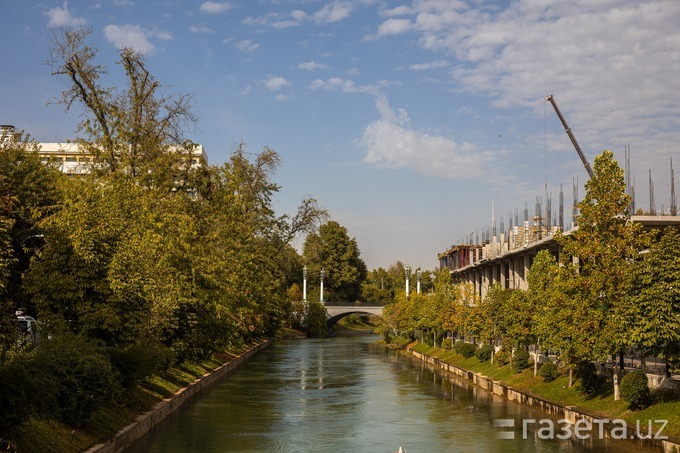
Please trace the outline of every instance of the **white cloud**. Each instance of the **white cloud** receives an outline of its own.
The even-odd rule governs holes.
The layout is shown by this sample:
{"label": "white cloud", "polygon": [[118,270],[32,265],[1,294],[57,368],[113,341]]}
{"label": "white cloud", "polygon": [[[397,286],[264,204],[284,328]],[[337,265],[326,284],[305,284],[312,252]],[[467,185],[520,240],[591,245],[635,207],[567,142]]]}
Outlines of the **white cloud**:
{"label": "white cloud", "polygon": [[378,30],[377,37],[382,37],[392,35],[402,34],[410,31],[412,25],[410,19],[398,19],[390,18],[385,21],[379,25]]}
{"label": "white cloud", "polygon": [[284,94],[278,94],[275,96],[275,100],[278,101],[286,101],[288,100],[288,96]]}
{"label": "white cloud", "polygon": [[[680,93],[677,86],[680,73],[680,3],[676,0],[606,0],[600,1],[516,0],[503,9],[495,2],[458,2],[438,0],[421,0],[413,3],[411,13],[401,8],[398,12],[411,20],[410,32],[418,34],[418,41],[422,48],[445,55],[452,65],[451,80],[456,90],[478,94],[489,98],[495,107],[508,109],[527,108],[537,116],[544,116],[544,95],[553,94],[582,145],[591,155],[605,149],[621,150],[627,144],[641,151],[636,163],[642,169],[663,165],[662,160],[677,152],[677,125],[680,120]],[[386,26],[376,34],[399,31],[399,26]],[[548,111],[550,121],[555,119],[553,112]]]}
{"label": "white cloud", "polygon": [[209,14],[218,14],[223,13],[231,9],[232,5],[227,2],[221,2],[207,1],[202,3],[199,9],[201,12]]}
{"label": "white cloud", "polygon": [[311,82],[309,86],[310,90],[320,90],[347,93],[377,93],[377,87],[370,85],[357,86],[351,79],[344,79],[335,77],[326,80],[316,79]]}
{"label": "white cloud", "polygon": [[304,62],[299,64],[296,68],[306,70],[312,71],[318,69],[327,69],[328,67],[327,65],[318,63],[314,61],[310,61],[308,62]]}
{"label": "white cloud", "polygon": [[307,18],[307,14],[303,11],[299,10],[294,10],[290,15],[293,19],[299,22],[304,20]]}
{"label": "white cloud", "polygon": [[264,81],[265,86],[270,90],[277,91],[291,85],[291,82],[290,82],[284,78],[279,76],[274,76],[276,77],[271,77]]}
{"label": "white cloud", "polygon": [[426,175],[451,178],[471,178],[481,176],[483,165],[492,159],[491,152],[481,152],[471,143],[458,143],[449,138],[430,134],[426,132],[412,129],[408,113],[402,109],[392,110],[384,94],[378,93],[376,97],[376,106],[381,118],[368,125],[364,130],[362,138],[357,143],[367,151],[363,161],[368,164],[389,168],[409,168]]}
{"label": "white cloud", "polygon": [[189,27],[189,31],[192,33],[199,34],[211,34],[215,33],[214,30],[208,27],[204,26],[199,26],[193,25]]}
{"label": "white cloud", "polygon": [[155,47],[149,40],[150,36],[163,40],[171,40],[172,36],[166,32],[155,32],[147,30],[137,25],[116,25],[112,24],[104,27],[104,34],[107,40],[119,49],[125,47],[131,48],[142,53],[149,53],[153,51]]}
{"label": "white cloud", "polygon": [[252,52],[256,50],[256,49],[260,47],[260,45],[251,40],[247,39],[249,40],[245,40],[239,41],[234,44],[237,49],[243,52]]}
{"label": "white cloud", "polygon": [[348,17],[354,9],[354,4],[347,1],[337,1],[325,5],[312,16],[314,21],[318,24],[338,22]]}
{"label": "white cloud", "polygon": [[421,71],[433,69],[442,68],[450,66],[450,63],[445,60],[438,60],[434,61],[409,65],[409,69],[416,71]]}
{"label": "white cloud", "polygon": [[63,6],[52,8],[43,14],[48,15],[48,27],[77,27],[85,24],[86,20],[83,18],[73,16],[68,9],[68,3],[64,0]]}
{"label": "white cloud", "polygon": [[388,17],[390,17],[409,14],[409,13],[413,13],[413,11],[411,7],[403,5],[390,9],[386,9],[381,11],[381,15]]}

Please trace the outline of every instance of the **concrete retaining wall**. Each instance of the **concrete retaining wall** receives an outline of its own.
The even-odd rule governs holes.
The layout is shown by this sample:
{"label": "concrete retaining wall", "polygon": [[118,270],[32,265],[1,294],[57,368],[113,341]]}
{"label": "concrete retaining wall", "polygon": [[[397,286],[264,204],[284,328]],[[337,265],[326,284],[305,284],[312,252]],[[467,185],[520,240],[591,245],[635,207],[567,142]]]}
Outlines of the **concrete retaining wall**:
{"label": "concrete retaining wall", "polygon": [[[601,418],[576,409],[574,406],[563,406],[557,403],[549,401],[526,392],[518,390],[485,376],[447,363],[407,348],[408,352],[417,358],[429,364],[446,371],[491,393],[519,403],[537,407],[549,414],[557,415],[573,424],[582,419],[592,422]],[[632,440],[628,442],[637,442],[646,446],[657,447],[661,453],[680,453],[680,441],[676,439],[667,440],[655,439],[646,439],[644,440]],[[604,423],[605,433],[616,427],[611,423]]]}
{"label": "concrete retaining wall", "polygon": [[140,415],[131,423],[122,429],[106,442],[98,444],[90,448],[86,453],[114,453],[122,451],[129,447],[170,414],[241,364],[257,352],[268,346],[271,342],[267,341],[258,345],[237,357],[199,378],[187,387],[179,390],[172,396],[158,403],[149,411]]}

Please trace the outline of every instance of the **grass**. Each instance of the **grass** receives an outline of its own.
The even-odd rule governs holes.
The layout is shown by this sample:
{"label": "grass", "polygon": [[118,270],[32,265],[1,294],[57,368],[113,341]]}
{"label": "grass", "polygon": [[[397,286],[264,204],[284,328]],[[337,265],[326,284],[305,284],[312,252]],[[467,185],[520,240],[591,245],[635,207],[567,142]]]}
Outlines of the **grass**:
{"label": "grass", "polygon": [[120,400],[98,410],[86,424],[76,428],[68,426],[55,420],[42,420],[30,419],[19,428],[13,448],[18,452],[25,453],[39,452],[66,453],[86,450],[90,447],[109,438],[132,421],[140,414],[150,410],[155,404],[172,395],[180,389],[187,386],[203,375],[243,353],[261,341],[257,341],[215,355],[203,361],[181,363],[160,374],[152,376],[138,386],[131,389]]}
{"label": "grass", "polygon": [[372,315],[353,314],[339,320],[333,328],[335,330],[369,331],[373,332],[378,324],[378,320],[379,318]]}
{"label": "grass", "polygon": [[[511,387],[540,397],[546,400],[565,406],[575,406],[582,411],[601,418],[625,420],[629,426],[634,426],[638,420],[641,427],[646,427],[649,420],[669,420],[662,434],[676,438],[680,437],[680,397],[667,392],[652,391],[654,403],[643,410],[631,411],[624,400],[614,401],[611,384],[590,396],[581,394],[577,380],[572,388],[568,388],[568,376],[562,374],[554,381],[545,383],[540,376],[533,377],[533,367],[518,373],[508,365],[500,366],[487,362],[481,363],[475,356],[467,359],[453,351],[436,348],[420,343],[411,344],[413,350],[467,370],[472,371],[502,382]],[[406,346],[409,340],[399,339],[401,346]],[[662,423],[651,423],[654,429],[660,428]]]}

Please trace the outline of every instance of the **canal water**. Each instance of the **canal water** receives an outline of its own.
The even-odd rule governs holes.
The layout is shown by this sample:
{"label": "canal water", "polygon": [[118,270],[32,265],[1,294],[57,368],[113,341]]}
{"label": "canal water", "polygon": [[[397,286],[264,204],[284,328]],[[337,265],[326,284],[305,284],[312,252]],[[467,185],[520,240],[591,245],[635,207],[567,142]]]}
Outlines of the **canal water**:
{"label": "canal water", "polygon": [[[596,427],[587,440],[540,439],[552,436],[544,429],[541,437],[530,423],[525,436],[521,420],[554,420],[555,434],[560,433],[557,418],[496,396],[456,379],[443,371],[436,370],[403,353],[388,350],[375,344],[375,336],[280,341],[264,350],[162,423],[127,451],[136,453],[147,452],[169,453],[178,452],[346,452],[393,453],[401,447],[408,453],[430,452],[643,452],[642,448],[610,440],[599,440]],[[498,419],[514,424],[515,429],[499,426]],[[538,427],[550,426],[547,421]]]}

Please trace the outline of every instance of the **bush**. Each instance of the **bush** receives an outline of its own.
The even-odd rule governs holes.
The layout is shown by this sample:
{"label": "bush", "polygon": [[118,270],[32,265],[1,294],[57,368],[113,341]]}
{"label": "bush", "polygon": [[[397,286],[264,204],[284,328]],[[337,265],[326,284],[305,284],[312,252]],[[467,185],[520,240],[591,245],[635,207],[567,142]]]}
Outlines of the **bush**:
{"label": "bush", "polygon": [[308,336],[315,338],[324,338],[328,335],[327,328],[327,311],[324,305],[318,302],[310,302],[308,310],[307,320]]}
{"label": "bush", "polygon": [[441,344],[441,348],[445,350],[451,350],[452,348],[452,343],[450,338],[444,338]]}
{"label": "bush", "polygon": [[90,419],[91,415],[104,401],[109,401],[115,396],[120,395],[121,387],[115,378],[115,373],[107,355],[101,349],[85,337],[64,333],[41,343],[37,351],[36,362],[39,366],[38,372],[50,380],[53,392],[52,413],[57,419],[72,426],[79,426]]}
{"label": "bush", "polygon": [[515,352],[513,358],[513,367],[518,373],[525,369],[529,367],[530,363],[530,355],[527,349],[523,348],[518,348]]}
{"label": "bush", "polygon": [[476,346],[473,344],[469,343],[465,343],[459,347],[459,352],[463,357],[468,358],[472,357],[475,355],[476,351]]}
{"label": "bush", "polygon": [[486,362],[490,360],[493,353],[493,347],[490,345],[485,345],[478,350],[477,349],[476,355],[477,359],[481,362]]}
{"label": "bush", "polygon": [[544,382],[550,382],[555,380],[559,376],[557,365],[548,359],[547,361],[543,363],[539,370],[539,375],[544,378]]}
{"label": "bush", "polygon": [[582,393],[588,395],[592,395],[599,389],[602,384],[602,380],[597,373],[597,368],[594,363],[587,361],[581,361],[576,366],[575,374],[578,379],[580,379],[580,388]]}
{"label": "bush", "polygon": [[504,366],[508,364],[510,361],[510,353],[504,348],[503,348],[497,352],[494,356],[494,363],[500,366]]}
{"label": "bush", "polygon": [[170,350],[159,343],[151,340],[142,340],[138,344],[122,349],[113,349],[109,350],[109,356],[112,364],[118,375],[118,379],[125,388],[129,388],[139,383],[156,372],[167,369],[172,362],[172,355]]}
{"label": "bush", "polygon": [[461,353],[461,347],[466,344],[464,341],[458,340],[454,342],[453,349],[456,353]]}
{"label": "bush", "polygon": [[649,405],[651,400],[650,391],[648,385],[648,379],[643,370],[636,370],[625,375],[621,381],[620,392],[622,398],[629,403],[630,409],[635,410],[643,408]]}

